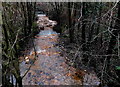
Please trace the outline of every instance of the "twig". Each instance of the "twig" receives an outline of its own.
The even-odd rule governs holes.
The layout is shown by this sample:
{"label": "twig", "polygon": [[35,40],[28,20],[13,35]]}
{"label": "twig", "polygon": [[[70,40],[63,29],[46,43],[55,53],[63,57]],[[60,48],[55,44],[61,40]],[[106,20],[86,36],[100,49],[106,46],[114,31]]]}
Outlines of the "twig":
{"label": "twig", "polygon": [[116,7],[119,1],[120,0],[117,0],[114,6],[103,15],[102,18],[104,17],[111,11]]}
{"label": "twig", "polygon": [[22,29],[19,29],[17,33],[16,38],[11,48],[12,50],[13,48],[16,43],[18,39],[19,31]]}
{"label": "twig", "polygon": [[[105,58],[103,65],[103,67],[101,73],[101,81],[104,81],[103,80],[103,76],[105,71],[105,67],[107,58]],[[103,82],[101,82],[101,83],[102,83]]]}
{"label": "twig", "polygon": [[120,37],[120,34],[118,32],[118,56],[120,60],[120,47],[119,49],[120,45],[120,39],[119,41]]}

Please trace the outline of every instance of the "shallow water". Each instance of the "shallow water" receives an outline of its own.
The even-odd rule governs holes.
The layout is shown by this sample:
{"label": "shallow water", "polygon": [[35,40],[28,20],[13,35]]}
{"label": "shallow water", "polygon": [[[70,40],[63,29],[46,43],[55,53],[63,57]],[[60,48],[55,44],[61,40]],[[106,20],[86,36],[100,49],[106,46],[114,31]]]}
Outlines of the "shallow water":
{"label": "shallow water", "polygon": [[43,36],[43,35],[46,36],[54,34],[58,35],[57,34],[57,33],[51,29],[47,29],[49,30],[42,30],[41,33],[40,31],[38,35]]}
{"label": "shallow water", "polygon": [[[34,47],[30,50],[29,55],[26,56],[30,59],[26,59],[29,61],[27,63],[24,59],[24,61],[20,63],[20,67],[21,75],[22,77],[27,71],[28,71],[24,78],[23,79],[23,85],[74,85],[78,84],[81,85],[82,83],[82,79],[77,80],[73,79],[71,75],[75,73],[75,69],[74,68],[67,65],[65,61],[65,57],[61,56],[60,54],[61,54],[59,46],[56,46],[57,43],[58,45],[59,38],[58,36],[59,34],[52,30],[54,29],[46,27],[42,30],[38,35],[37,34],[34,40],[35,47],[36,49],[37,57],[33,63],[33,61],[35,56]],[[27,70],[29,69],[30,65],[31,67],[29,71]]]}

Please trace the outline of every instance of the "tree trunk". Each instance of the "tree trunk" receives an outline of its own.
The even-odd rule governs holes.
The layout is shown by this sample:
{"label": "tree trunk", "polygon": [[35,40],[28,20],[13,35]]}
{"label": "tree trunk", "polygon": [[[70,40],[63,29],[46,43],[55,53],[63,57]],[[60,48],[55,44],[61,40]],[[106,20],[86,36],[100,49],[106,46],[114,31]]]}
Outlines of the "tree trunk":
{"label": "tree trunk", "polygon": [[[82,44],[83,44],[86,42],[85,31],[85,25],[86,27],[85,22],[85,18],[84,20],[85,16],[85,2],[83,2],[82,5],[83,5],[82,10],[82,17],[83,15],[82,20],[82,32],[81,30],[82,34],[81,38],[82,36]],[[82,50],[84,51],[85,49],[84,45],[83,45]]]}
{"label": "tree trunk", "polygon": [[4,35],[5,41],[5,50],[4,50],[7,54],[8,46],[9,46],[8,37],[7,31],[5,25],[3,24]]}
{"label": "tree trunk", "polygon": [[89,30],[89,34],[88,41],[91,41],[93,36],[94,26],[94,22],[91,26],[91,28]]}
{"label": "tree trunk", "polygon": [[71,13],[72,17],[71,19],[72,23],[71,34],[72,41],[71,39],[72,44],[73,43],[75,42],[74,37],[74,35],[75,31],[74,33],[75,29],[75,24],[76,14],[76,10],[74,10],[75,9],[76,9],[74,5],[76,4],[74,2],[73,4],[73,9],[72,7],[73,11],[72,15]]}
{"label": "tree trunk", "polygon": [[22,78],[20,76],[18,79],[17,77],[18,87],[23,87],[22,82]]}
{"label": "tree trunk", "polygon": [[68,2],[68,13],[69,25],[69,36],[71,44],[73,41],[73,32],[74,34],[72,27],[71,14],[71,2]]}
{"label": "tree trunk", "polygon": [[27,19],[26,14],[25,3],[21,2],[22,9],[24,18],[24,23],[23,27],[24,35],[27,36]]}
{"label": "tree trunk", "polygon": [[31,11],[32,7],[31,9],[32,6],[30,2],[27,2],[27,8],[28,20],[28,26],[27,27],[29,35],[31,33],[32,21],[32,9]]}

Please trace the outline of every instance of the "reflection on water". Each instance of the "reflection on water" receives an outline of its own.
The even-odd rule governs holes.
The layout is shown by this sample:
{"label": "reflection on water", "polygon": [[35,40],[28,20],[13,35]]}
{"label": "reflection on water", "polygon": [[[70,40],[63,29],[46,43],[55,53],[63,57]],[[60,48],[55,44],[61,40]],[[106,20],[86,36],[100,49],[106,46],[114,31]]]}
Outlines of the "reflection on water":
{"label": "reflection on water", "polygon": [[43,36],[44,34],[44,36],[48,35],[57,34],[56,32],[51,29],[47,29],[49,30],[43,30],[37,35]]}

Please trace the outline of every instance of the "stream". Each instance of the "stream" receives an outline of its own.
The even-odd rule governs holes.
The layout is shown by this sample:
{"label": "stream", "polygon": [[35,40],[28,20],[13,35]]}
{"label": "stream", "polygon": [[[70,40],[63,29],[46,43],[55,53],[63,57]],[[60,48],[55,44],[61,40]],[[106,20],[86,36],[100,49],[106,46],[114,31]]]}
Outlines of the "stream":
{"label": "stream", "polygon": [[[35,50],[37,52],[34,52],[34,47],[33,47],[25,58],[20,64],[20,68],[21,76],[24,76],[23,81],[22,80],[23,85],[82,85],[82,79],[75,79],[74,80],[73,75],[75,72],[75,68],[71,67],[68,65],[66,63],[65,57],[61,56],[61,49],[55,44],[58,44],[59,40],[59,34],[54,31],[53,30],[52,28],[57,24],[56,22],[49,19],[48,17],[44,16],[40,16],[37,22],[39,27],[44,27],[44,30],[42,30],[36,35],[34,40]],[[36,57],[34,56],[37,55]],[[97,82],[99,82],[98,80]]]}

